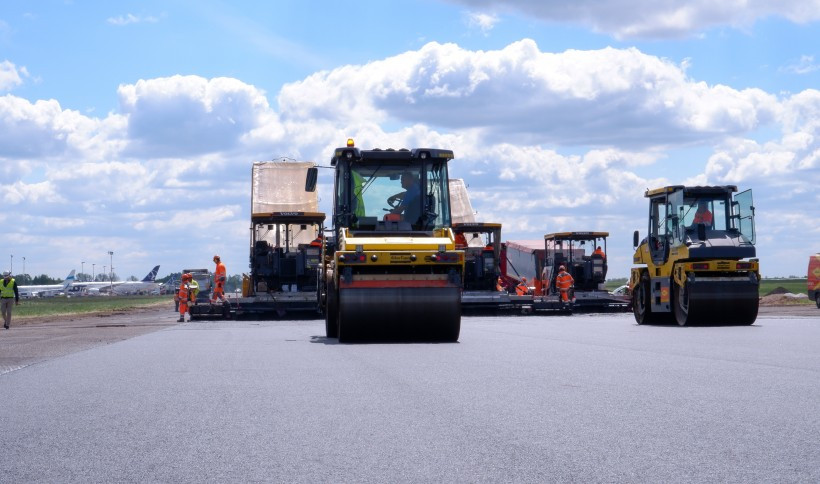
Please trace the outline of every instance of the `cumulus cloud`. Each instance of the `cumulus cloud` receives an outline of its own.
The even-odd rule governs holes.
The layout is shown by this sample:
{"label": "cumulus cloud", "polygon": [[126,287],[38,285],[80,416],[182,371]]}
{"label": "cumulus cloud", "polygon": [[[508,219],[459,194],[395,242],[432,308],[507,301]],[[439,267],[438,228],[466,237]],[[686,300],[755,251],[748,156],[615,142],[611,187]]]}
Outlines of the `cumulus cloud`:
{"label": "cumulus cloud", "polygon": [[649,2],[638,0],[618,0],[603,2],[599,0],[578,0],[570,2],[559,0],[449,0],[475,8],[483,8],[498,11],[515,11],[550,22],[569,22],[589,27],[595,31],[612,35],[617,38],[671,38],[692,36],[712,28],[722,26],[741,28],[750,26],[758,19],[774,16],[785,18],[796,23],[805,23],[820,20],[820,0],[730,0],[718,2],[707,0],[692,0],[685,2],[674,0],[660,0]]}
{"label": "cumulus cloud", "polygon": [[781,139],[761,143],[754,140],[743,138],[732,138],[722,143],[710,158],[706,170],[706,175],[711,180],[728,183],[755,182],[764,182],[776,185],[789,184],[802,184],[810,180],[820,182],[820,90],[807,90],[790,97],[783,102],[779,117],[783,131]]}
{"label": "cumulus cloud", "polygon": [[24,79],[30,76],[25,66],[18,67],[9,61],[7,60],[0,62],[0,92],[4,91],[8,91],[22,84]]}
{"label": "cumulus cloud", "polygon": [[38,204],[39,203],[58,203],[66,201],[57,191],[54,183],[50,181],[28,184],[21,181],[18,181],[13,184],[0,186],[0,198],[5,204],[12,205],[18,205],[22,203]]}
{"label": "cumulus cloud", "polygon": [[109,17],[106,22],[112,25],[119,26],[124,26],[132,24],[145,23],[157,23],[159,20],[159,18],[152,16],[140,15],[136,15],[129,13],[128,14],[116,16],[117,17]]}
{"label": "cumulus cloud", "polygon": [[550,143],[589,145],[652,146],[699,141],[748,131],[772,119],[777,102],[775,97],[758,89],[737,90],[721,85],[712,86],[688,79],[683,66],[632,49],[571,50],[560,53],[541,53],[534,41],[526,39],[494,51],[470,51],[451,44],[429,43],[420,49],[363,65],[344,67],[315,74],[302,81],[285,85],[278,98],[283,118],[329,118],[345,123],[364,118],[377,122],[388,120],[428,124],[450,130],[479,128],[492,135],[531,144]]}
{"label": "cumulus cloud", "polygon": [[130,141],[127,152],[134,155],[165,156],[194,155],[218,151],[230,150],[236,147],[243,137],[266,121],[273,123],[275,119],[263,91],[235,79],[225,78],[204,79],[198,76],[178,76],[139,81],[135,84],[119,86],[120,112],[128,118],[127,128]]}
{"label": "cumulus cloud", "polygon": [[97,120],[92,119],[72,110],[64,110],[56,100],[39,100],[33,103],[25,99],[10,95],[0,96],[0,158],[47,157],[65,153],[71,150],[78,149],[83,145],[88,148],[87,142],[94,140],[100,126]]}

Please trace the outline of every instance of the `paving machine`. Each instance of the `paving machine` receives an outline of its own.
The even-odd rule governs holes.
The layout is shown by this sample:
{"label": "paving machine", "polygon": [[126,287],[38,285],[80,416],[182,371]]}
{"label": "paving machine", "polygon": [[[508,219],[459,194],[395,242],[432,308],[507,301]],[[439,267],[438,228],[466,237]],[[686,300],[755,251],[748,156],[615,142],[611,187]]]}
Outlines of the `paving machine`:
{"label": "paving machine", "polygon": [[309,162],[274,161],[253,163],[252,172],[252,205],[250,235],[250,274],[243,275],[242,297],[230,302],[238,315],[272,315],[283,316],[288,313],[316,314],[320,310],[317,298],[318,288],[318,270],[320,262],[325,214],[318,212],[318,194],[305,191],[304,182],[307,171],[316,165]]}
{"label": "paving machine", "polygon": [[[464,252],[456,249],[451,219],[447,164],[453,157],[453,151],[433,148],[359,150],[350,139],[345,147],[336,149],[331,160],[335,173],[333,219],[333,234],[325,239],[323,246],[319,300],[325,312],[327,337],[338,337],[342,342],[373,339],[457,341],[460,333],[462,279],[464,271]],[[315,188],[315,173],[308,181],[306,188]]]}
{"label": "paving machine", "polygon": [[501,224],[493,223],[473,222],[469,223],[454,223],[453,228],[457,248],[465,251],[464,282],[462,296],[462,309],[491,310],[504,309],[512,307],[509,293],[505,290],[498,289],[501,272],[500,266],[501,254]]}
{"label": "paving machine", "polygon": [[545,234],[545,264],[540,277],[540,295],[559,297],[559,292],[556,285],[556,277],[562,265],[573,278],[575,284],[570,292],[573,309],[603,310],[608,309],[628,309],[631,301],[629,297],[612,295],[604,288],[607,272],[607,263],[606,256],[608,232],[593,232],[580,231]]}
{"label": "paving machine", "polygon": [[756,320],[759,300],[759,263],[756,258],[753,199],[751,189],[738,194],[736,186],[669,186],[645,192],[645,196],[649,199],[649,220],[648,235],[639,244],[639,232],[635,231],[632,242],[636,249],[632,262],[638,265],[631,270],[629,286],[632,294],[634,315],[638,324],[675,321],[682,326],[694,324],[727,324],[750,325]]}

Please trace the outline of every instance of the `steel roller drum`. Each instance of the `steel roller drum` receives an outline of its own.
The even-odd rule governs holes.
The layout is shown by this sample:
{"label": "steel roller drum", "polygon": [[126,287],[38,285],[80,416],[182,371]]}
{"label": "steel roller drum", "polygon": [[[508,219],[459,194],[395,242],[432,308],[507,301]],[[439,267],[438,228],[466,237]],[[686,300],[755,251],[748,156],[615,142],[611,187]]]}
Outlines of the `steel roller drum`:
{"label": "steel roller drum", "polygon": [[726,282],[702,280],[689,285],[689,317],[697,324],[746,325],[754,323],[758,314],[759,298],[758,284],[749,283]]}
{"label": "steel roller drum", "polygon": [[460,287],[372,287],[370,288],[344,288],[339,291],[339,341],[427,341],[456,342],[459,336],[461,311],[460,306]]}

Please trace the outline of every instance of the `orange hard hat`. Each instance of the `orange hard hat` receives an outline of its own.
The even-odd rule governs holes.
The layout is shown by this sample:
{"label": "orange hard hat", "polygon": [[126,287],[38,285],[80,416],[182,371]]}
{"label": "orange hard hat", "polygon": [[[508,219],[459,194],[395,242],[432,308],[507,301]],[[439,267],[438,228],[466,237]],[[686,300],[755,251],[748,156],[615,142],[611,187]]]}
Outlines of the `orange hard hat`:
{"label": "orange hard hat", "polygon": [[182,275],[182,279],[185,280],[192,280],[192,274],[188,273],[186,273]]}

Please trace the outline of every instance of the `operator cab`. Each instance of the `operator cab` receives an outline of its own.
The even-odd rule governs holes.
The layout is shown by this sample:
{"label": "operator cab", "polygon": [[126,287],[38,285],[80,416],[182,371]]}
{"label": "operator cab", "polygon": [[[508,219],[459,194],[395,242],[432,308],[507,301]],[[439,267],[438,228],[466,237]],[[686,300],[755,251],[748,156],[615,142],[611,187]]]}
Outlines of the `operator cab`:
{"label": "operator cab", "polygon": [[439,149],[361,150],[355,148],[350,140],[347,147],[336,150],[330,164],[338,171],[335,180],[335,203],[333,214],[334,228],[349,228],[353,233],[376,232],[411,233],[415,235],[432,235],[432,230],[449,227],[451,223],[449,200],[447,162],[454,157],[452,151]]}
{"label": "operator cab", "polygon": [[556,278],[560,267],[564,266],[567,272],[573,277],[575,290],[580,291],[592,291],[602,289],[606,278],[607,270],[606,253],[608,232],[562,232],[545,235],[545,246],[546,262],[542,279],[548,282],[550,288],[554,292]]}
{"label": "operator cab", "polygon": [[[683,246],[688,248],[690,258],[727,258],[738,259],[755,256],[754,208],[750,189],[732,197],[737,188],[733,186],[694,187],[672,186],[647,192],[646,196],[650,198],[649,235],[649,247],[652,258],[657,264],[667,260],[671,251]],[[637,247],[637,236],[633,244]]]}
{"label": "operator cab", "polygon": [[455,223],[452,228],[455,235],[456,249],[465,250],[464,290],[486,290],[491,291],[496,289],[497,281],[501,273],[499,264],[501,247],[501,224],[495,223],[487,223],[472,222],[468,223]]}

